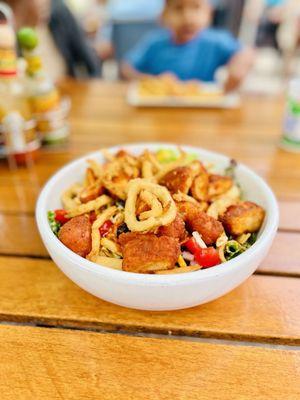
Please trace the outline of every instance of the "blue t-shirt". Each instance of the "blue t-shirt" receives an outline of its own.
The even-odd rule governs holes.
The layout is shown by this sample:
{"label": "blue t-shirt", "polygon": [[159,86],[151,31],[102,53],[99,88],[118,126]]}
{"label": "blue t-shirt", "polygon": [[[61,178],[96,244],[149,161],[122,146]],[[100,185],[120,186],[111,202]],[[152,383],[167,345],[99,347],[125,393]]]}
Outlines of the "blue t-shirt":
{"label": "blue t-shirt", "polygon": [[170,31],[162,29],[149,34],[126,56],[125,61],[141,73],[152,75],[157,75],[168,72],[175,74],[180,80],[188,80],[195,79],[208,82],[214,81],[214,76],[217,69],[222,66],[226,65],[235,54],[241,50],[241,44],[228,32],[220,30],[210,29],[203,30],[193,39],[187,43],[178,45],[172,39]]}

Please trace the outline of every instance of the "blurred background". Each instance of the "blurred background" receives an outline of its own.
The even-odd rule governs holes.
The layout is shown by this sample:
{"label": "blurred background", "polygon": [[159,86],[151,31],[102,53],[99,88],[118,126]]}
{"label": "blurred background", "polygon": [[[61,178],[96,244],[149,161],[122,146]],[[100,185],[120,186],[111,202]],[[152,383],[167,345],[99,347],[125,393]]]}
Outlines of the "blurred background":
{"label": "blurred background", "polygon": [[[228,29],[244,44],[255,47],[256,51],[254,67],[244,83],[242,90],[270,94],[274,94],[282,91],[287,80],[300,74],[299,50],[300,42],[300,0],[210,0],[213,8],[212,26],[221,29]],[[118,64],[122,58],[141,37],[158,24],[164,1],[160,0],[113,0],[109,1],[99,0],[65,0],[66,4],[70,9],[83,29],[89,42],[96,52],[102,65],[101,70],[102,78],[110,80],[118,79]]]}
{"label": "blurred background", "polygon": [[[41,45],[40,51],[46,67],[53,79],[58,80],[65,75],[72,75],[78,77],[91,77],[100,76],[106,80],[115,80],[120,78],[119,63],[127,52],[146,34],[151,30],[157,29],[164,4],[164,0],[51,0],[10,0],[6,1],[14,10],[17,25],[22,26],[26,25],[37,26]],[[298,56],[300,41],[300,0],[210,0],[212,8],[212,25],[219,29],[227,29],[244,44],[254,47],[256,51],[255,64],[243,85],[243,90],[271,94],[280,92],[287,79],[300,75],[300,65]],[[74,35],[73,45],[77,47],[77,59],[68,53],[66,35]],[[78,68],[79,64],[85,68]],[[24,9],[28,10],[25,16]],[[80,31],[76,28],[76,22]]]}
{"label": "blurred background", "polygon": [[[68,119],[72,98],[59,91],[68,77],[78,80],[100,79],[110,82],[125,80],[139,80],[138,94],[141,98],[153,95],[187,98],[218,98],[228,100],[227,95],[239,90],[244,93],[262,96],[280,96],[288,92],[286,117],[284,123],[285,146],[299,151],[300,145],[300,74],[300,0],[91,0],[6,0],[0,4],[0,157],[17,154],[22,164],[24,154],[35,152],[41,145],[57,145],[67,142],[70,132]],[[217,90],[209,88],[207,93],[198,82],[216,83]],[[159,76],[157,81],[148,77]]]}

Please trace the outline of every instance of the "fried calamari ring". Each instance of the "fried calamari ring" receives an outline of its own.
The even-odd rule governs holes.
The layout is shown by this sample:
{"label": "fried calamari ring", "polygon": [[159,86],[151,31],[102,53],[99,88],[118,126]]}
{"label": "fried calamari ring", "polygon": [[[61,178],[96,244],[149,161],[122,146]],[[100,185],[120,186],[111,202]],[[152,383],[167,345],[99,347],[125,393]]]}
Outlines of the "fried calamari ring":
{"label": "fried calamari ring", "polygon": [[[167,225],[171,223],[175,220],[177,211],[176,206],[169,192],[166,188],[154,183],[152,183],[144,179],[136,179],[129,182],[127,200],[125,206],[125,221],[129,229],[134,232],[145,232],[157,227]],[[138,221],[136,214],[136,205],[139,194],[144,191],[151,192],[161,204],[163,209],[161,215],[157,216],[151,216],[147,219],[142,221]]]}
{"label": "fried calamari ring", "polygon": [[61,199],[63,206],[65,210],[70,210],[76,207],[80,204],[79,195],[83,188],[81,184],[75,183],[65,191],[62,195]]}

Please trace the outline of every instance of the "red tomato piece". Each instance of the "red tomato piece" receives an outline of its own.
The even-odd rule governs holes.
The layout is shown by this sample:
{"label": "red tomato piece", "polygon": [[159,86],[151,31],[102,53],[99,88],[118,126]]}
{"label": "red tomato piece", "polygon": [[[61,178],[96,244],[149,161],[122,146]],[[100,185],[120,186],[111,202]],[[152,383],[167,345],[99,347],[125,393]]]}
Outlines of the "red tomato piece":
{"label": "red tomato piece", "polygon": [[193,254],[197,253],[201,248],[199,246],[193,238],[188,239],[184,244],[183,242],[183,246],[184,246]]}
{"label": "red tomato piece", "polygon": [[217,250],[216,249],[212,247],[207,247],[209,248],[199,248],[199,249],[195,254],[194,252],[195,257],[195,261],[201,266],[204,268],[208,268],[212,267],[221,263],[221,260]]}
{"label": "red tomato piece", "polygon": [[63,225],[71,219],[67,217],[66,218],[67,211],[62,209],[60,210],[55,210],[55,220],[61,224]]}
{"label": "red tomato piece", "polygon": [[102,237],[106,237],[109,231],[113,225],[113,223],[109,220],[108,220],[99,228],[100,236]]}

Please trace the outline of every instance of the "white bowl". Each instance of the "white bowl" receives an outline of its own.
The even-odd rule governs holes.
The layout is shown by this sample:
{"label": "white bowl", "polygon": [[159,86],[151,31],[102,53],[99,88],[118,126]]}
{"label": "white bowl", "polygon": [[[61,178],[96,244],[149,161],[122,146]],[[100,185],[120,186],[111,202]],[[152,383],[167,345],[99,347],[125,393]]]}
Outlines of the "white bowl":
{"label": "white bowl", "polygon": [[[52,232],[47,219],[47,211],[61,208],[60,197],[62,192],[72,184],[83,179],[87,158],[93,158],[103,162],[103,158],[100,152],[95,152],[79,159],[67,165],[56,173],[48,182],[43,189],[38,200],[36,210],[36,217],[39,230],[44,243],[52,258],[61,270],[74,282],[83,289],[100,298],[116,304],[132,308],[147,310],[173,310],[186,308],[209,302],[227,293],[245,281],[256,269],[269,251],[278,227],[279,214],[278,207],[274,194],[265,182],[257,175],[244,165],[239,164],[236,170],[237,179],[241,186],[245,199],[256,202],[266,210],[266,218],[259,234],[257,242],[247,251],[233,260],[212,268],[190,273],[174,275],[150,275],[131,273],[110,269],[104,266],[100,266],[79,256],[64,246]],[[216,165],[216,172],[221,172],[228,166],[229,158],[219,154],[193,147],[183,146],[185,150],[199,155],[199,159]],[[111,152],[123,148],[137,155],[145,149],[155,150],[163,148],[177,148],[173,145],[157,143],[119,146],[111,149]]]}

